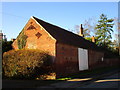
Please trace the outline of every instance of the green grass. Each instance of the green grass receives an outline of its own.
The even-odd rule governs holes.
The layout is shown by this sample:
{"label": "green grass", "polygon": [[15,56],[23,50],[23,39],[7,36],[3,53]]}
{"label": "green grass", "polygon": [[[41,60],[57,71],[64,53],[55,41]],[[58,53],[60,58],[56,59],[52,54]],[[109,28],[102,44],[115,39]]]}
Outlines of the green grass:
{"label": "green grass", "polygon": [[69,80],[73,78],[67,77],[65,78],[59,78],[55,80]]}

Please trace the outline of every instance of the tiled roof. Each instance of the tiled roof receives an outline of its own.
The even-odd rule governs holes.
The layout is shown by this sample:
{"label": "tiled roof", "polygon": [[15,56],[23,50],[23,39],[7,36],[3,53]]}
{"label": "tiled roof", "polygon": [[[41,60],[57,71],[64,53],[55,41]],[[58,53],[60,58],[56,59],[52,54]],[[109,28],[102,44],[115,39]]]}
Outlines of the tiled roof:
{"label": "tiled roof", "polygon": [[43,26],[41,27],[45,27],[44,28],[50,35],[54,37],[57,41],[58,42],[65,44],[66,44],[78,47],[88,49],[94,49],[98,50],[99,48],[95,45],[97,44],[93,44],[95,43],[89,41],[78,35],[66,30],[59,27],[46,22],[37,18],[33,16],[34,19],[41,25]]}

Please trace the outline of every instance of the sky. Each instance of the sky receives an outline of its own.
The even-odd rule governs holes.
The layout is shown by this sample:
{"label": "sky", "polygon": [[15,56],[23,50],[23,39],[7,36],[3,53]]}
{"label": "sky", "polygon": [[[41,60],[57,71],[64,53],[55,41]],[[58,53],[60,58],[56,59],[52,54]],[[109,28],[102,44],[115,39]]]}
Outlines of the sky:
{"label": "sky", "polygon": [[100,15],[103,13],[109,18],[119,17],[118,16],[118,2],[2,2],[2,10],[0,13],[0,17],[2,17],[2,25],[0,25],[0,29],[6,36],[9,41],[12,38],[16,38],[22,29],[30,18],[31,16],[35,16],[45,21],[63,28],[67,30],[69,29],[73,30],[75,26],[75,25],[79,25],[84,23],[84,22],[90,18],[94,18],[96,21],[98,20]]}

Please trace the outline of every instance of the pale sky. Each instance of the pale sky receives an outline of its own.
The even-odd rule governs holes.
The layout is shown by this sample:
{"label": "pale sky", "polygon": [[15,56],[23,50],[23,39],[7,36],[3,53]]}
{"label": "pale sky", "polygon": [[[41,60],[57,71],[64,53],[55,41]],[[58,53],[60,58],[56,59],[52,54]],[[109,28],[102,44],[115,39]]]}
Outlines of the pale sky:
{"label": "pale sky", "polygon": [[0,16],[2,16],[2,27],[0,24],[0,30],[2,30],[7,37],[9,41],[12,38],[16,38],[17,36],[25,25],[31,16],[35,16],[38,17],[38,18],[48,22],[49,23],[53,24],[68,30],[69,29],[74,29],[74,26],[77,25],[83,24],[85,20],[88,20],[89,18],[93,18],[96,20],[98,20],[100,15],[103,13],[109,18],[119,17],[118,16],[118,2],[2,2],[2,11],[0,12]]}

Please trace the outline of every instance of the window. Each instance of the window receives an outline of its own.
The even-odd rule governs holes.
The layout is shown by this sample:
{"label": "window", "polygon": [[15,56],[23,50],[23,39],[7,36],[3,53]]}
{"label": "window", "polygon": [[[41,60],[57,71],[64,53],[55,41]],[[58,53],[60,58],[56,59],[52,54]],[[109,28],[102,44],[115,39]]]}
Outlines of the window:
{"label": "window", "polygon": [[38,39],[41,38],[39,37],[43,35],[38,32],[35,34]]}
{"label": "window", "polygon": [[32,25],[31,25],[26,29],[28,30],[37,29]]}

